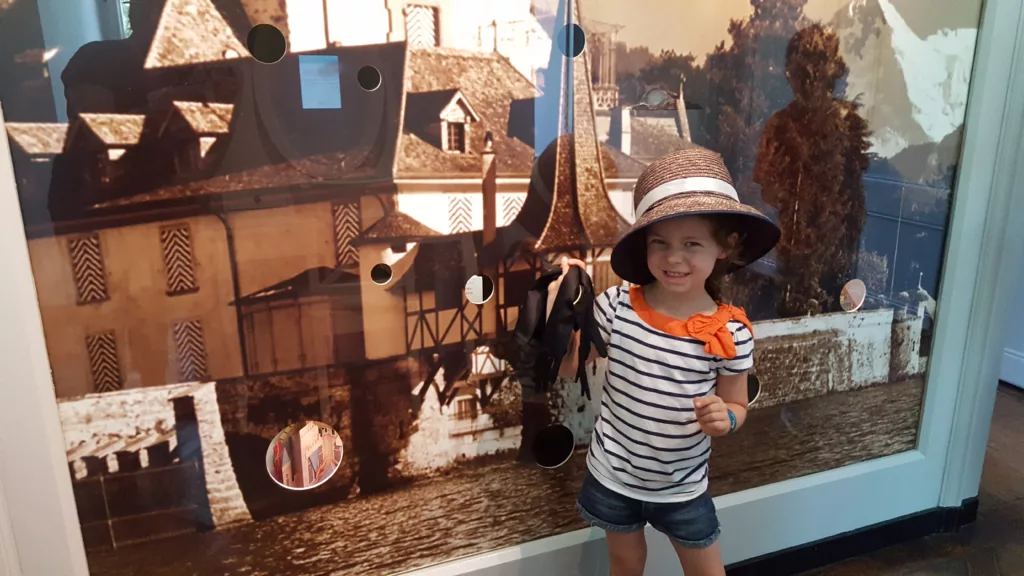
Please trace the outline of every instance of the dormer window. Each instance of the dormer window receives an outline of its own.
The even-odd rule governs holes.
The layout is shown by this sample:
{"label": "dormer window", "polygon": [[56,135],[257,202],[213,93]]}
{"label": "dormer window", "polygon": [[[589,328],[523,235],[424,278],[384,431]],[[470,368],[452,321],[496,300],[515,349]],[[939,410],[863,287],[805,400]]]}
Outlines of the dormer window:
{"label": "dormer window", "polygon": [[468,154],[474,151],[472,143],[480,141],[480,137],[474,137],[475,125],[482,119],[460,89],[452,89],[407,93],[406,107],[405,130],[448,154]]}
{"label": "dormer window", "polygon": [[448,153],[469,153],[468,143],[472,137],[470,133],[471,124],[479,121],[479,117],[459,89],[442,93],[444,105],[439,114],[442,127],[442,148]]}
{"label": "dormer window", "polygon": [[467,124],[460,122],[448,122],[447,129],[446,148],[448,152],[459,153],[466,153],[466,136]]}

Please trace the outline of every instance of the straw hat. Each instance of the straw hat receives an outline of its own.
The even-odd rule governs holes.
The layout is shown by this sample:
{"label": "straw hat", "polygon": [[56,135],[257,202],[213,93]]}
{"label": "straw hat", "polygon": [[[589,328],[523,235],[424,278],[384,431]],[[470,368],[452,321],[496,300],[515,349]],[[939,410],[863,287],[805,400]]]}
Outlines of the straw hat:
{"label": "straw hat", "polygon": [[707,149],[696,147],[674,152],[655,160],[641,174],[634,188],[634,208],[635,222],[614,247],[611,257],[611,266],[619,277],[634,284],[643,285],[655,281],[647,266],[645,228],[659,221],[685,215],[729,215],[734,221],[734,229],[740,236],[739,262],[730,265],[726,272],[732,272],[755,261],[769,252],[779,240],[780,231],[774,222],[755,209],[740,202],[729,173],[720,155]]}

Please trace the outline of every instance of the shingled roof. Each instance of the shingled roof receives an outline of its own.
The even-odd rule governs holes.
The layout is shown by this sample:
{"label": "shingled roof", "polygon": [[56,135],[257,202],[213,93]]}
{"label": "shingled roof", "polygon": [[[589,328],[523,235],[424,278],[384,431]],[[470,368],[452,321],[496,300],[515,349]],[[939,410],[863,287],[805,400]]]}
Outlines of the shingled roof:
{"label": "shingled roof", "polygon": [[[530,172],[534,155],[529,143],[508,136],[510,112],[512,101],[537,97],[537,89],[507,59],[496,53],[483,53],[440,48],[412,48],[409,52],[406,76],[406,117],[397,155],[395,178],[444,175],[450,177],[460,175],[479,177],[483,136],[488,130],[493,134],[498,174],[504,177],[516,175],[526,177]],[[474,123],[466,154],[449,154],[414,132],[424,113],[413,103],[425,93],[445,94],[459,90],[481,118],[480,123]]]}
{"label": "shingled roof", "polygon": [[223,15],[224,6],[218,7],[213,0],[166,0],[160,20],[145,61],[144,68],[148,69],[195,65],[201,63],[236,59],[249,56],[249,53]]}
{"label": "shingled roof", "polygon": [[[130,148],[140,140],[156,152],[161,145],[148,127],[166,121],[154,115],[168,109],[199,134],[219,134],[216,161],[204,172],[147,178],[143,170],[131,170],[133,180],[91,206],[109,216],[150,203],[171,207],[174,201],[229,194],[287,194],[297,201],[296,192],[315,189],[332,190],[349,182],[388,185],[396,179],[437,178],[480,178],[482,135],[491,131],[498,177],[530,177],[535,159],[533,136],[538,90],[508,60],[498,54],[438,48],[408,48],[403,42],[367,46],[333,47],[301,54],[288,54],[272,67],[245,58],[230,65],[243,82],[235,103],[199,103],[176,98],[151,109],[149,119],[142,115],[82,114],[82,124],[109,146]],[[341,71],[357,70],[364,65],[375,65],[385,81],[380,89],[368,93],[357,85],[354,74],[341,74],[342,108],[327,110],[303,109],[298,75],[299,59],[308,55],[337,56]],[[449,153],[414,132],[423,114],[434,115],[459,92],[480,120],[472,123],[467,153]],[[588,166],[581,206],[582,213],[598,213],[616,223],[617,214],[606,199],[588,207],[590,188],[599,189],[605,198],[603,183],[594,180],[595,173],[608,178],[635,178],[644,166],[613,148],[598,143],[596,151],[590,144],[586,154],[598,162],[576,158],[579,166]],[[578,96],[577,115],[593,115],[589,105],[583,106],[586,96]],[[148,156],[130,153],[122,159],[130,164]],[[62,220],[75,220],[89,213],[85,211],[61,216]],[[214,0],[190,0],[190,5],[205,5]],[[189,67],[179,66],[173,70],[188,75]],[[354,194],[356,189],[346,185],[344,194]],[[513,107],[530,115],[514,116]],[[596,231],[599,227],[586,225],[581,230]],[[603,243],[607,234],[595,232]],[[178,64],[173,58],[160,64]],[[67,178],[61,185],[73,185]]]}
{"label": "shingled roof", "polygon": [[198,134],[220,134],[227,133],[230,127],[234,106],[230,104],[180,101],[175,101],[172,106],[185,122]]}
{"label": "shingled roof", "polygon": [[71,133],[71,139],[75,138],[82,126],[88,129],[105,145],[115,147],[126,147],[138,144],[141,138],[146,117],[140,114],[117,114],[89,113],[80,115],[80,124],[75,126]]}
{"label": "shingled roof", "polygon": [[375,223],[360,234],[351,242],[353,246],[375,243],[415,242],[428,237],[440,237],[442,233],[429,227],[407,214],[396,210],[390,210]]}
{"label": "shingled roof", "polygon": [[28,155],[56,155],[63,151],[69,125],[65,123],[9,123],[5,126],[11,142]]}
{"label": "shingled roof", "polygon": [[[645,164],[672,152],[695,147],[693,143],[680,136],[674,115],[670,116],[648,118],[643,115],[634,115],[631,120],[630,156]],[[668,122],[661,119],[668,118]]]}

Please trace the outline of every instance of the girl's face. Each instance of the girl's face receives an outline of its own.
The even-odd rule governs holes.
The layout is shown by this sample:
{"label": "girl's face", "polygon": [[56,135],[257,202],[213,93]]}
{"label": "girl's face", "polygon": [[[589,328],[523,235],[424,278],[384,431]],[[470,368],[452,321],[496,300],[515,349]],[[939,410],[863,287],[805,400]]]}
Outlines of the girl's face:
{"label": "girl's face", "polygon": [[683,216],[662,221],[654,224],[647,231],[647,264],[656,281],[667,290],[680,294],[688,294],[695,290],[704,290],[705,283],[719,259],[725,258],[727,252],[715,241],[712,225],[708,220],[694,216]]}

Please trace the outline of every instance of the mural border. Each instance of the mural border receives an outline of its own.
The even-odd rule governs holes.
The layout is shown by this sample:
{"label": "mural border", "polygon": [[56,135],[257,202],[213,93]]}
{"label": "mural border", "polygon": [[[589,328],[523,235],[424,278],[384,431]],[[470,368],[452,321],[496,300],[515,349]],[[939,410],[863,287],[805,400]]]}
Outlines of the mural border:
{"label": "mural border", "polygon": [[[1000,312],[1011,297],[1012,264],[1021,261],[1024,242],[1024,196],[1013,194],[1020,161],[1024,106],[1024,0],[986,0],[982,19],[967,115],[962,170],[958,179],[938,307],[939,318],[918,450],[716,498],[724,527],[723,554],[729,564],[938,506],[954,506],[977,491],[997,377],[999,348],[1005,320]],[[7,141],[0,138],[0,266],[5,281],[0,283],[0,362],[5,367],[0,382],[0,490],[8,506],[0,511],[0,527],[11,526],[14,559],[5,547],[3,559],[11,576],[43,574],[88,575],[66,461],[59,418]],[[508,573],[514,566],[546,574],[555,566],[586,573],[599,569],[603,539],[597,530],[582,530],[420,570],[415,575]],[[649,573],[675,573],[678,564],[667,540],[651,532]],[[767,517],[794,529],[765,531],[750,518]]]}

